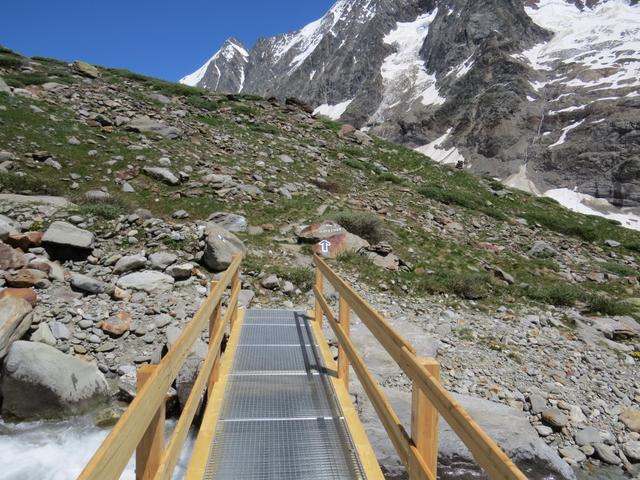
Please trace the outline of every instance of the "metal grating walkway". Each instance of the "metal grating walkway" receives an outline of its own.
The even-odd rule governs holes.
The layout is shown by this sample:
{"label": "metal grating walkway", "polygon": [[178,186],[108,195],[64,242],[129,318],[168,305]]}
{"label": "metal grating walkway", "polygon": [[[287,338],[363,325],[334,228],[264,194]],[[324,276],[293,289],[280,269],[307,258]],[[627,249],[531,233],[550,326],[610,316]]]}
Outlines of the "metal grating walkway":
{"label": "metal grating walkway", "polygon": [[364,479],[365,476],[324,366],[307,316],[303,313],[283,310],[248,310],[240,334],[240,340],[227,383],[220,417],[218,421],[206,468],[205,479],[246,480],[311,480]]}

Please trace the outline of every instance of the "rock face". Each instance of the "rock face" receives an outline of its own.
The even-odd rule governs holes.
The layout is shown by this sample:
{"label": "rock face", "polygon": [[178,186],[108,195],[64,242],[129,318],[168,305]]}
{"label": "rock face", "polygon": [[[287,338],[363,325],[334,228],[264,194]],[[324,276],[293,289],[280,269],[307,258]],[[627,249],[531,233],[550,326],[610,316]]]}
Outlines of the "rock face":
{"label": "rock face", "polygon": [[314,107],[316,113],[342,120],[392,140],[403,142],[444,163],[461,162],[478,173],[500,178],[514,186],[537,191],[577,187],[580,192],[605,199],[618,206],[637,206],[640,201],[640,170],[637,110],[639,103],[636,63],[628,59],[637,56],[637,23],[640,18],[640,4],[634,0],[596,0],[587,2],[568,0],[492,0],[484,2],[463,2],[455,0],[338,0],[322,18],[297,31],[259,40],[250,50],[237,39],[231,39],[198,71],[182,79],[184,83],[223,92],[296,97]]}
{"label": "rock face", "polygon": [[12,343],[21,338],[28,331],[32,321],[32,307],[27,301],[20,298],[7,297],[0,299],[0,360],[5,356]]}
{"label": "rock face", "polygon": [[42,242],[47,251],[52,258],[62,260],[84,260],[91,252],[94,245],[94,234],[88,231],[77,227],[69,223],[60,221],[57,221],[52,223],[43,236]]}
{"label": "rock face", "polygon": [[74,414],[81,414],[108,396],[108,385],[103,375],[94,364],[88,363],[60,352],[54,348],[42,343],[19,341],[12,345],[4,362],[1,388],[3,400],[2,409],[3,415],[24,419],[51,418]]}
{"label": "rock face", "polygon": [[232,256],[245,253],[246,249],[242,241],[232,233],[215,224],[211,223],[207,225],[205,233],[205,248],[202,263],[209,269],[215,272],[220,272],[226,270],[232,262]]}

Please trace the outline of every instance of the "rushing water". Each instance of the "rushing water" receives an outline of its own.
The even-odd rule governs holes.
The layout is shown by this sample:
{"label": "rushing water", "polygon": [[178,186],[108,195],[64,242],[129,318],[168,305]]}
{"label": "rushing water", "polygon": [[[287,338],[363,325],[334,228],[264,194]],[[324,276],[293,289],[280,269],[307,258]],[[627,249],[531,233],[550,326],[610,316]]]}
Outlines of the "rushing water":
{"label": "rushing water", "polygon": [[[80,417],[69,420],[56,422],[27,422],[15,424],[0,422],[0,480],[75,480],[107,434],[108,430],[95,427],[91,417]],[[186,458],[191,449],[194,438],[190,437],[173,478],[179,479],[184,476]],[[135,480],[134,463],[132,459],[127,466],[121,480]],[[175,422],[167,422],[167,431],[173,430]]]}

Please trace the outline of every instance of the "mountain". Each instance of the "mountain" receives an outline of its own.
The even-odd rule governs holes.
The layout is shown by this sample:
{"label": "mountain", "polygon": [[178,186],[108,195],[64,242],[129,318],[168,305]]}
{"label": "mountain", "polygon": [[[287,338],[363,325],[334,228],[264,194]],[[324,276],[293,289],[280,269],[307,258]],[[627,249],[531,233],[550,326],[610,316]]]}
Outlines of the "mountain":
{"label": "mountain", "polygon": [[463,165],[475,172],[504,180],[506,184],[536,193],[544,193],[581,210],[600,213],[613,211],[610,204],[632,213],[640,204],[640,6],[636,0],[400,0],[340,0],[320,19],[295,32],[259,40],[250,50],[231,39],[248,56],[226,55],[230,42],[195,74],[184,78],[181,82],[223,92],[296,97],[313,106],[315,112],[350,123],[359,128],[412,147],[438,161]]}

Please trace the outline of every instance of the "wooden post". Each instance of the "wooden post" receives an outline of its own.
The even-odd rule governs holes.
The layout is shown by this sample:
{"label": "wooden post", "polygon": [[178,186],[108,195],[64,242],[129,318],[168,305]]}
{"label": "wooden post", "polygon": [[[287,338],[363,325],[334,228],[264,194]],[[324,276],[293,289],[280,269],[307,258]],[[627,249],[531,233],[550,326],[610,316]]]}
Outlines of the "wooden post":
{"label": "wooden post", "polygon": [[[221,313],[220,302],[215,307],[209,322],[209,337],[210,349],[211,347],[211,342],[215,336],[218,330],[224,327],[221,323]],[[219,380],[220,362],[220,350],[218,350],[207,384],[207,398],[210,399],[212,395],[214,384]],[[215,291],[218,284],[217,280],[216,281],[211,282],[211,292]]]}
{"label": "wooden post", "polygon": [[[228,307],[233,309],[230,320],[230,330],[232,329],[237,319],[238,313],[238,297],[236,297],[235,303],[229,305]],[[231,284],[231,292],[233,292],[235,288],[239,287],[240,281],[240,266],[236,271],[233,276]],[[232,256],[232,262],[236,261],[237,255]]]}
{"label": "wooden post", "polygon": [[[349,362],[343,347],[338,343],[338,361],[337,374],[343,381],[347,390],[349,389]],[[340,295],[339,304],[339,323],[347,336],[349,336],[350,326],[350,308],[348,302],[344,299],[343,295]]]}
{"label": "wooden post", "polygon": [[[321,304],[316,297],[315,306],[315,321],[318,322],[319,326],[322,327],[323,321],[323,312],[321,308]],[[323,275],[317,267],[316,269],[316,280],[315,284],[317,289],[320,294],[323,294],[324,290],[324,284]]]}
{"label": "wooden post", "polygon": [[[411,431],[412,438],[416,447],[430,471],[432,478],[436,478],[437,474],[438,440],[438,411],[428,399],[424,392],[414,382],[412,394],[412,410]],[[440,380],[440,365],[435,359],[431,358],[420,359],[422,364],[429,373],[438,381]],[[410,475],[411,479],[424,477],[416,472]]]}
{"label": "wooden post", "polygon": [[[148,480],[153,479],[160,465],[163,454],[165,437],[165,401],[153,417],[136,449],[136,480]],[[137,390],[139,393],[147,380],[148,380],[158,367],[157,365],[144,365],[137,370]]]}

